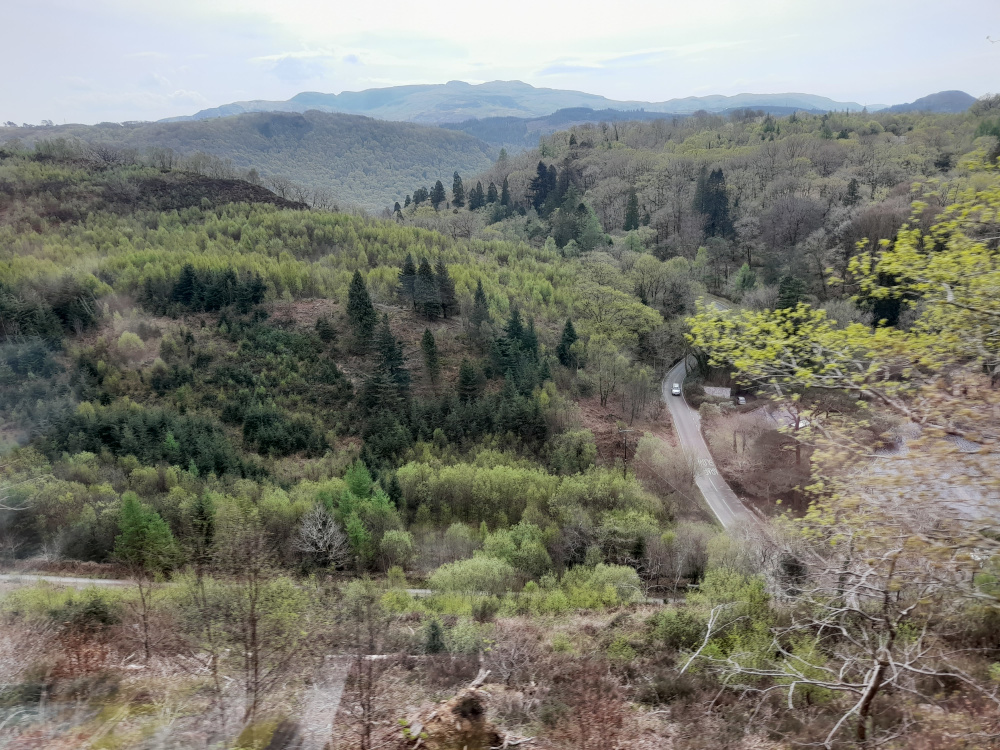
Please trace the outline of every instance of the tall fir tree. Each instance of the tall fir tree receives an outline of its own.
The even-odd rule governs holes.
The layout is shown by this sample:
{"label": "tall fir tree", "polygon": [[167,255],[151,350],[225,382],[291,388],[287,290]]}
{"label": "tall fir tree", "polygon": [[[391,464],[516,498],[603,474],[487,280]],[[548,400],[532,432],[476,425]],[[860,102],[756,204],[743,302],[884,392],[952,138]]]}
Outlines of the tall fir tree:
{"label": "tall fir tree", "polygon": [[426,258],[422,258],[418,268],[415,285],[415,300],[416,308],[427,318],[434,319],[440,316],[441,308],[440,295],[436,278],[430,264]]}
{"label": "tall fir tree", "polygon": [[163,519],[156,511],[141,503],[135,492],[126,492],[122,497],[122,502],[119,518],[119,534],[115,537],[114,557],[137,573],[145,575],[158,575],[170,568],[177,560],[177,546],[169,527]]}
{"label": "tall fir tree", "polygon": [[529,190],[531,194],[531,204],[537,211],[541,210],[549,193],[549,171],[543,161],[539,161],[536,170],[536,176],[532,178],[529,184]]}
{"label": "tall fir tree", "polygon": [[788,309],[795,308],[800,302],[804,301],[807,291],[805,283],[797,277],[790,275],[784,275],[779,282],[778,295],[775,307],[778,309]]}
{"label": "tall fir tree", "polygon": [[436,211],[441,204],[446,201],[446,194],[445,189],[441,180],[437,180],[430,193],[429,198]]}
{"label": "tall fir tree", "polygon": [[466,404],[475,401],[479,393],[479,387],[478,376],[474,366],[467,358],[463,358],[460,368],[456,391],[460,401]]}
{"label": "tall fir tree", "polygon": [[432,384],[437,384],[440,373],[440,362],[435,340],[433,335],[429,329],[425,329],[421,341],[421,347],[423,355],[425,371],[429,380]]}
{"label": "tall fir tree", "polygon": [[439,257],[435,266],[435,275],[438,291],[438,298],[443,317],[447,318],[449,313],[457,307],[457,298],[455,286],[453,281],[442,258]]}
{"label": "tall fir tree", "polygon": [[398,412],[409,397],[410,373],[406,367],[401,345],[392,333],[389,324],[388,316],[384,315],[378,325],[374,338],[374,347],[377,359],[372,373],[365,383],[364,397],[369,412],[381,411]]}
{"label": "tall fir tree", "polygon": [[511,310],[505,329],[506,338],[513,344],[520,346],[522,342],[524,334],[524,327],[518,307],[514,306]]}
{"label": "tall fir tree", "polygon": [[627,200],[623,230],[626,232],[639,229],[639,211],[636,190],[633,188],[630,192]]}
{"label": "tall fir tree", "polygon": [[559,361],[563,366],[570,367],[576,366],[575,357],[572,351],[573,344],[578,340],[578,336],[576,332],[571,319],[567,319],[561,338],[556,350],[556,354]]}
{"label": "tall fir tree", "polygon": [[471,312],[469,320],[473,335],[482,344],[481,338],[484,324],[491,322],[488,303],[481,280],[477,280],[477,285],[473,300],[473,308]]}
{"label": "tall fir tree", "polygon": [[360,272],[356,269],[348,291],[347,315],[355,340],[355,347],[357,351],[364,351],[368,349],[377,323],[377,315],[371,301],[365,281]]}
{"label": "tall fir tree", "polygon": [[415,287],[417,272],[416,266],[411,253],[408,253],[404,261],[399,274],[400,293],[404,300],[408,300],[415,310],[416,305],[415,300]]}
{"label": "tall fir tree", "polygon": [[509,188],[508,178],[505,176],[502,184],[500,200],[500,204],[505,207],[509,207],[511,203],[511,198]]}
{"label": "tall fir tree", "polygon": [[465,191],[461,176],[456,170],[453,176],[452,199],[452,206],[460,208],[465,205]]}

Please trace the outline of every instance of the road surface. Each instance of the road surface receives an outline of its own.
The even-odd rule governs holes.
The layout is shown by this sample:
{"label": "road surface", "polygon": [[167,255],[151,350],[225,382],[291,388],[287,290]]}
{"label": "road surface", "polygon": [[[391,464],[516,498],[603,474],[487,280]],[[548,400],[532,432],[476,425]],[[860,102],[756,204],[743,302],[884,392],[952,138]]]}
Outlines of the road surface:
{"label": "road surface", "polygon": [[742,520],[750,520],[754,518],[720,474],[701,431],[700,416],[697,411],[689,406],[682,392],[680,396],[670,395],[673,383],[683,384],[687,370],[687,360],[682,360],[667,373],[662,383],[662,398],[667,403],[681,447],[696,460],[696,484],[710,508],[724,528],[731,528]]}

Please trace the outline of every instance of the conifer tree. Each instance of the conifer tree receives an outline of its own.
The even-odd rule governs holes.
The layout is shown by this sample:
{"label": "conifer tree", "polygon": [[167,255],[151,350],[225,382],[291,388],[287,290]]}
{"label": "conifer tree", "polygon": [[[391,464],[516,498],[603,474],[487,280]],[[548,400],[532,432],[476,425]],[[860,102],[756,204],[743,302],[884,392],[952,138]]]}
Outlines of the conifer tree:
{"label": "conifer tree", "polygon": [[415,287],[417,270],[411,253],[408,253],[399,274],[400,290],[401,295],[404,299],[409,301],[414,309],[416,308],[415,297]]}
{"label": "conifer tree", "polygon": [[423,354],[425,369],[430,382],[436,384],[440,373],[440,362],[435,340],[433,335],[429,329],[425,329],[421,341],[421,347]]}
{"label": "conifer tree", "polygon": [[522,342],[524,334],[524,328],[518,307],[514,306],[511,310],[508,320],[505,326],[505,331],[507,339],[513,344],[520,346]]}
{"label": "conifer tree", "polygon": [[507,207],[510,205],[511,201],[508,182],[508,178],[505,177],[502,184],[500,203],[502,206]]}
{"label": "conifer tree", "polygon": [[160,515],[154,510],[143,505],[136,494],[132,492],[126,492],[122,497],[122,504],[119,519],[119,535],[115,537],[114,557],[127,566],[146,575],[162,573],[176,561],[177,547],[169,527]]}
{"label": "conifer tree", "polygon": [[493,204],[497,202],[498,198],[498,192],[495,183],[491,181],[488,187],[486,197],[486,202],[489,204]]}
{"label": "conifer tree", "polygon": [[630,192],[627,200],[623,230],[628,232],[639,228],[639,214],[637,196],[634,187]]}
{"label": "conifer tree", "polygon": [[409,206],[411,203],[411,197],[408,193],[405,197],[404,204],[404,208]]}
{"label": "conifer tree", "polygon": [[442,626],[437,619],[432,619],[428,625],[425,646],[425,652],[428,654],[440,654],[446,652],[446,645],[444,639]]}
{"label": "conifer tree", "polygon": [[433,188],[430,193],[429,198],[436,211],[441,203],[445,202],[447,196],[443,184],[440,180],[437,180]]}
{"label": "conifer tree", "polygon": [[375,368],[365,384],[365,403],[370,412],[385,411],[396,412],[409,397],[410,373],[405,366],[405,359],[400,344],[391,332],[388,316],[384,315],[375,332],[374,346],[377,356]]}
{"label": "conifer tree", "polygon": [[377,315],[372,304],[365,281],[360,272],[356,270],[349,288],[348,295],[347,314],[355,339],[355,343],[357,351],[364,351],[369,347],[377,321]]}
{"label": "conifer tree", "polygon": [[776,304],[776,309],[786,309],[795,308],[800,302],[804,301],[806,293],[806,288],[804,282],[800,279],[791,275],[784,275],[779,282],[778,296]]}
{"label": "conifer tree", "polygon": [[452,205],[459,208],[463,207],[465,204],[465,192],[461,176],[456,170],[453,176],[452,199]]}
{"label": "conifer tree", "polygon": [[575,357],[572,352],[572,346],[578,340],[578,336],[572,323],[572,319],[567,319],[561,338],[556,350],[556,354],[559,361],[563,366],[570,367],[575,365]]}
{"label": "conifer tree", "polygon": [[336,329],[328,317],[323,316],[318,318],[315,325],[315,329],[321,341],[328,344],[335,343],[337,336]]}
{"label": "conifer tree", "polygon": [[490,316],[488,303],[481,280],[478,280],[473,302],[473,308],[470,315],[469,321],[473,331],[473,336],[480,337],[483,324],[490,322]]}
{"label": "conifer tree", "polygon": [[437,284],[440,307],[443,317],[447,318],[449,311],[454,310],[457,305],[457,297],[454,283],[444,263],[443,259],[439,257],[436,263],[435,270],[435,276]]}
{"label": "conifer tree", "polygon": [[395,214],[400,214],[402,209],[401,208],[400,204],[397,200],[394,205],[393,212]]}
{"label": "conifer tree", "polygon": [[463,358],[460,368],[456,390],[460,401],[466,404],[470,403],[478,397],[479,391],[479,386],[478,377],[475,368],[467,358]]}
{"label": "conifer tree", "polygon": [[549,192],[549,171],[543,161],[539,161],[536,170],[536,176],[529,182],[529,187],[532,197],[532,205],[538,212],[542,209]]}
{"label": "conifer tree", "polygon": [[427,318],[435,319],[440,316],[441,309],[440,298],[437,281],[429,262],[426,258],[422,258],[419,264],[415,284],[415,308]]}

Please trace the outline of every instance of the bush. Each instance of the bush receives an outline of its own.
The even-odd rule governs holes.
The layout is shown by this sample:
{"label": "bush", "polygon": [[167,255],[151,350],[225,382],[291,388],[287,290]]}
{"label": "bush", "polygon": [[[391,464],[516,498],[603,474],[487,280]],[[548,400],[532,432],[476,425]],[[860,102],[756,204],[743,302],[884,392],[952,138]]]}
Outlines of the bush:
{"label": "bush", "polygon": [[499,559],[486,556],[481,556],[458,561],[441,566],[431,576],[428,582],[429,587],[437,591],[456,593],[484,593],[492,595],[500,595],[511,589],[516,579],[516,571],[511,565]]}
{"label": "bush", "polygon": [[696,647],[704,637],[705,622],[686,609],[679,609],[671,607],[663,610],[655,615],[650,619],[651,631],[651,637],[655,643],[675,651],[688,650]]}

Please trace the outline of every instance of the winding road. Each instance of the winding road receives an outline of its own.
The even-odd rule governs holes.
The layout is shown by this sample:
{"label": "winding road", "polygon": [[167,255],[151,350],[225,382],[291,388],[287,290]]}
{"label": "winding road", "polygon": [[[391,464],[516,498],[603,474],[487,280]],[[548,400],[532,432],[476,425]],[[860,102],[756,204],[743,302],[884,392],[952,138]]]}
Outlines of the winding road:
{"label": "winding road", "polygon": [[662,383],[662,398],[667,403],[681,447],[696,460],[695,483],[712,511],[724,528],[729,529],[741,521],[755,520],[752,514],[741,501],[719,472],[701,431],[700,414],[688,404],[682,392],[679,396],[670,395],[673,383],[683,384],[687,371],[687,360],[680,360],[666,375]]}

